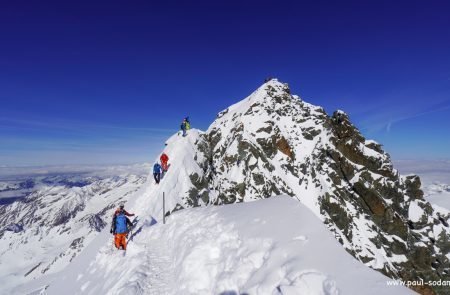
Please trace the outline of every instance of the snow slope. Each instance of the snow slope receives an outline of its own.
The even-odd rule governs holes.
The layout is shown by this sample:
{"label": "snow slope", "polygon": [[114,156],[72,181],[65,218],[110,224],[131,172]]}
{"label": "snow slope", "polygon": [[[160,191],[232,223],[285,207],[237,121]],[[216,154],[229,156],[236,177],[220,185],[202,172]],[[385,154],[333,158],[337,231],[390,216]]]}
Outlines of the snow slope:
{"label": "snow slope", "polygon": [[[120,251],[113,250],[109,239],[104,241],[108,234],[104,232],[96,239],[102,240],[101,248],[88,247],[63,274],[46,289],[46,294],[245,294],[414,294],[404,287],[386,286],[388,278],[357,261],[343,249],[321,222],[305,206],[285,195],[255,202],[183,210],[170,215],[165,226],[161,222],[155,223],[150,216],[141,216],[140,230],[133,238],[125,255]],[[133,209],[138,212],[143,206],[137,202]]]}
{"label": "snow slope", "polygon": [[446,209],[450,211],[450,181],[446,183],[438,182],[439,181],[435,181],[425,185],[424,190],[425,194],[425,198],[431,203],[434,205],[436,205]]}
{"label": "snow slope", "polygon": [[[58,176],[56,182],[42,182],[28,195],[8,205],[0,206],[0,294],[10,294],[8,290],[17,286],[34,280],[42,276],[57,273],[65,268],[99,233],[106,225],[108,229],[112,214],[119,202],[126,202],[131,195],[136,194],[147,179],[144,175],[125,174],[97,179],[92,179],[88,176],[77,175],[73,176]],[[76,186],[68,185],[76,180]]]}
{"label": "snow slope", "polygon": [[[204,133],[196,129],[190,129],[186,137],[182,137],[180,132],[173,135],[166,141],[166,145],[164,149],[161,153],[166,153],[169,157],[169,171],[162,179],[159,185],[156,185],[152,173],[148,177],[145,186],[146,190],[144,194],[140,196],[136,203],[144,205],[136,208],[137,214],[141,215],[145,213],[149,213],[158,217],[162,217],[162,194],[166,192],[166,208],[168,208],[166,212],[171,211],[179,204],[184,204],[186,197],[186,193],[192,188],[192,184],[190,178],[193,173],[201,173],[202,170],[195,160],[197,155],[196,144],[202,141],[200,135]],[[159,157],[154,161],[159,163]]]}

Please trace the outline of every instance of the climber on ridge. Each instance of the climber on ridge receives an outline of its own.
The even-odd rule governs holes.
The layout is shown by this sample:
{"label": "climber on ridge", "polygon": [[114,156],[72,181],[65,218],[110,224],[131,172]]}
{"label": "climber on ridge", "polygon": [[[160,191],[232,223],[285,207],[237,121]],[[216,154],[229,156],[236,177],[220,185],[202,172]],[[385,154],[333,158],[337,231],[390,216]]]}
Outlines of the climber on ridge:
{"label": "climber on ridge", "polygon": [[182,134],[183,137],[187,136],[186,135],[186,122],[187,121],[183,120],[180,127],[183,133]]}
{"label": "climber on ridge", "polygon": [[[129,228],[133,225],[131,221],[125,216],[125,210],[123,210],[114,215],[111,226],[110,233],[114,234],[114,243],[117,249],[121,249],[126,250],[127,246],[126,236],[127,237],[129,230]],[[123,209],[123,205],[120,205],[121,209]]]}
{"label": "climber on ridge", "polygon": [[162,154],[160,157],[161,164],[163,172],[163,173],[168,171],[168,164],[169,156],[168,158],[167,154],[163,153]]}
{"label": "climber on ridge", "polygon": [[155,163],[153,167],[153,175],[155,180],[157,184],[159,184],[161,176],[161,172],[162,168],[160,164],[159,163]]}
{"label": "climber on ridge", "polygon": [[113,216],[116,216],[121,213],[125,215],[126,216],[132,216],[136,215],[134,213],[130,213],[125,210],[124,208],[124,204],[120,204],[119,208],[117,209],[116,210]]}
{"label": "climber on ridge", "polygon": [[183,132],[183,136],[187,136],[186,131],[190,129],[190,124],[189,117],[185,117],[182,122],[180,127]]}
{"label": "climber on ridge", "polygon": [[190,126],[189,116],[187,116],[187,118],[186,116],[184,120],[186,123],[186,130],[190,130],[191,127]]}

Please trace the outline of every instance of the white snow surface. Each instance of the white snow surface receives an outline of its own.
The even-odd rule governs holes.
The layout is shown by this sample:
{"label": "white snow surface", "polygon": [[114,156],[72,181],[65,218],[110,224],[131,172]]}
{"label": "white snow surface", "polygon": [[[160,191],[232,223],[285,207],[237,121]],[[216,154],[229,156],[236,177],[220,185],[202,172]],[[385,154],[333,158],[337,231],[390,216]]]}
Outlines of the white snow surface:
{"label": "white snow surface", "polygon": [[[178,203],[182,203],[181,198],[188,192],[192,185],[190,181],[190,175],[194,173],[201,173],[201,169],[194,159],[196,153],[195,148],[195,142],[200,141],[200,136],[203,132],[197,129],[190,129],[186,137],[182,137],[180,133],[176,133],[166,141],[166,146],[163,152],[167,154],[169,158],[168,162],[170,166],[169,171],[162,179],[159,185],[156,185],[152,174],[148,176],[146,185],[144,185],[147,189],[137,202],[144,205],[142,208],[138,207],[138,214],[149,213],[155,216],[162,216],[161,198],[163,193],[167,193],[166,204],[166,212],[175,208]],[[159,157],[154,162],[159,162]],[[144,204],[148,204],[146,207]]]}
{"label": "white snow surface", "polygon": [[[176,212],[168,218],[165,225],[148,214],[139,216],[138,228],[126,252],[113,249],[111,244],[112,236],[105,230],[88,246],[60,276],[47,278],[15,290],[19,293],[34,292],[44,294],[249,294],[414,294],[411,290],[398,286],[386,286],[388,278],[357,261],[345,251],[317,217],[301,203],[286,196],[281,196],[254,202],[229,205],[188,209]],[[137,212],[146,206],[137,201],[132,209]]]}
{"label": "white snow surface", "polygon": [[418,201],[416,200],[412,201],[411,202],[409,208],[408,214],[409,218],[412,222],[419,222],[422,218],[425,212],[424,211],[418,204]]}

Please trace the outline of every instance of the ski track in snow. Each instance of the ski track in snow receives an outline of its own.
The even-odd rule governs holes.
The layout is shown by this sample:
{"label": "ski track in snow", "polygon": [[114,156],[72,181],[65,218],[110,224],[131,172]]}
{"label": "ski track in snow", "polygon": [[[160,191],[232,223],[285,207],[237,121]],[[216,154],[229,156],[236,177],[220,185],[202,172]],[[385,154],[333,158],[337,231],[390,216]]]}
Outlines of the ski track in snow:
{"label": "ski track in snow", "polygon": [[[169,258],[165,252],[166,247],[166,243],[161,240],[152,239],[146,243],[130,243],[130,247],[127,254],[125,256],[127,260],[135,260],[140,263],[133,269],[132,275],[127,283],[117,286],[117,294],[149,294],[153,295],[160,294],[169,294],[170,292],[171,271]],[[132,257],[129,257],[132,251]]]}
{"label": "ski track in snow", "polygon": [[[128,242],[127,250],[124,256],[125,261],[121,261],[118,265],[125,263],[129,265],[128,270],[122,272],[121,277],[127,278],[124,280],[120,280],[115,284],[113,288],[108,288],[108,294],[118,294],[122,295],[129,294],[146,294],[150,295],[171,294],[171,283],[173,280],[173,270],[168,251],[168,242],[162,235],[157,238],[151,236],[155,225],[162,226],[162,224],[157,224],[156,220],[151,217],[142,221],[141,225],[138,223],[133,237]],[[147,234],[142,235],[141,231],[148,229]],[[118,251],[113,249],[114,252]]]}
{"label": "ski track in snow", "polygon": [[150,223],[146,219],[141,227],[146,228],[147,235],[140,236],[139,228],[134,237],[128,242],[127,251],[116,250],[112,243],[110,242],[100,248],[98,253],[93,261],[91,261],[86,269],[79,268],[77,272],[68,276],[65,283],[58,282],[58,286],[52,286],[49,290],[48,294],[61,294],[62,287],[66,286],[70,294],[115,294],[119,295],[138,294],[147,294],[151,295],[162,294],[171,294],[172,290],[171,283],[173,280],[173,274],[171,261],[167,249],[168,249],[167,240],[161,237],[155,238],[149,237],[149,233],[153,232],[154,219]]}
{"label": "ski track in snow", "polygon": [[148,294],[154,295],[159,294],[170,294],[170,282],[172,281],[173,275],[171,268],[170,259],[166,252],[167,247],[167,243],[161,239],[152,239],[148,244],[148,249],[145,253],[147,254],[144,265],[146,269],[148,276],[147,280],[148,284]]}

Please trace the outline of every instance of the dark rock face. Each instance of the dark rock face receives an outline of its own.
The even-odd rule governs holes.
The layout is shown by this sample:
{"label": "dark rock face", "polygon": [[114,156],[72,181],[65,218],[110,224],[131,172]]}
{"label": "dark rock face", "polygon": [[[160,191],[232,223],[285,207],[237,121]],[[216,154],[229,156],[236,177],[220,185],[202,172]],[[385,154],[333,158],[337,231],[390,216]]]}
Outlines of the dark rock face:
{"label": "dark rock face", "polygon": [[85,204],[80,200],[72,200],[63,205],[63,207],[55,214],[55,218],[53,222],[53,226],[58,226],[66,223],[71,219],[75,217],[77,213],[81,211],[85,208]]}
{"label": "dark rock face", "polygon": [[23,189],[28,189],[33,188],[35,184],[33,180],[29,179],[25,181],[24,181],[20,184],[20,188]]}
{"label": "dark rock face", "polygon": [[[246,99],[222,112],[204,135],[197,147],[203,161],[198,163],[203,169],[204,175],[192,175],[191,179],[194,189],[189,192],[189,202],[181,205],[189,207],[199,205],[195,200],[202,199],[204,204],[217,205],[269,197],[281,194],[287,194],[300,200],[321,218],[348,252],[367,265],[393,278],[405,280],[450,280],[450,263],[448,259],[450,232],[448,226],[449,215],[444,212],[436,212],[431,205],[424,200],[419,177],[413,176],[401,177],[393,167],[390,157],[378,143],[366,139],[351,122],[347,114],[341,111],[335,112],[329,117],[322,108],[309,104],[292,95],[287,85],[271,80]],[[414,289],[423,294],[441,291],[425,286]],[[421,218],[416,218],[415,210],[423,213]]]}
{"label": "dark rock face", "polygon": [[9,225],[4,229],[7,231],[11,231],[15,233],[19,233],[19,232],[23,231],[23,226],[20,224],[14,224],[14,223]]}
{"label": "dark rock face", "polygon": [[90,228],[98,232],[100,232],[107,224],[107,222],[103,219],[101,214],[94,214],[90,216],[89,216],[88,220]]}
{"label": "dark rock face", "polygon": [[294,160],[294,155],[287,141],[284,137],[281,137],[278,141],[277,139],[276,145],[279,151],[286,155],[292,160]]}

